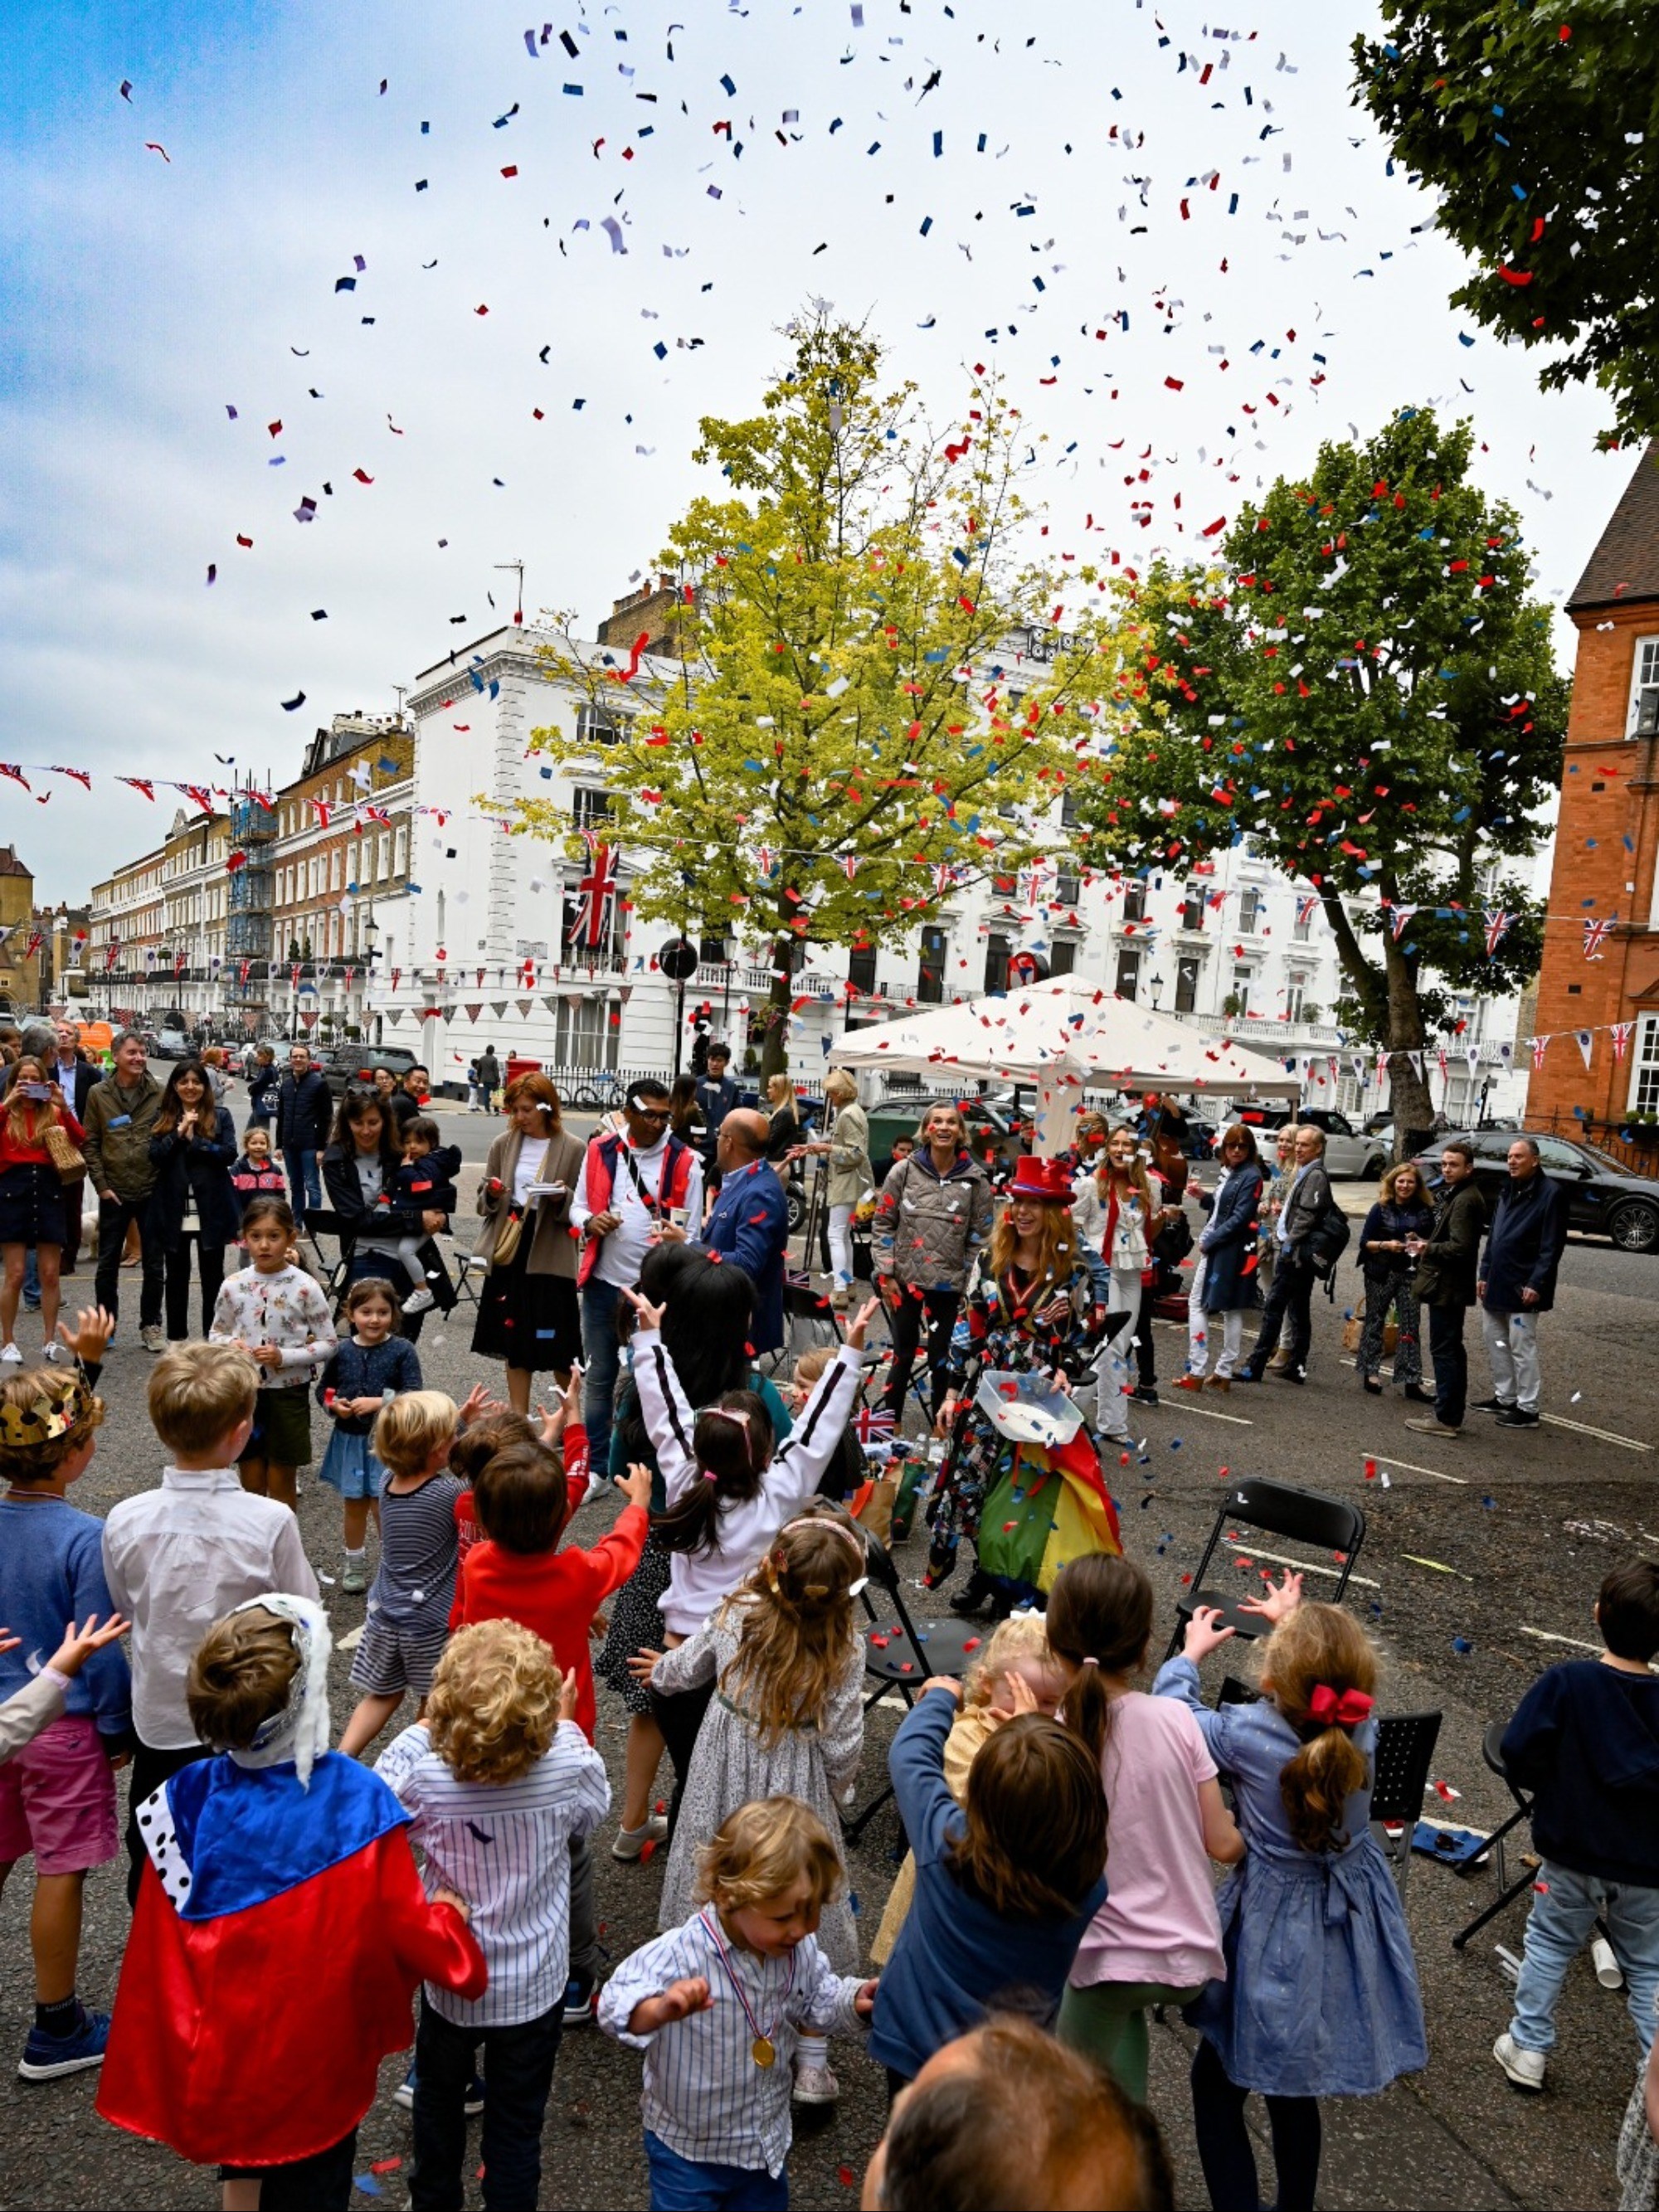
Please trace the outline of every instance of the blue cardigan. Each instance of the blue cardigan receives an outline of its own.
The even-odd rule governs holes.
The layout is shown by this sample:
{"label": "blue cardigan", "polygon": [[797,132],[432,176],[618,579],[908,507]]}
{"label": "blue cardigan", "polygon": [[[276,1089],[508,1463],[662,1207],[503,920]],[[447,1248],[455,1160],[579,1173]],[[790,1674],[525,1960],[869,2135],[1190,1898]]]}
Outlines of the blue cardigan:
{"label": "blue cardigan", "polygon": [[1056,2014],[1079,1942],[1108,1893],[1103,1875],[1065,1921],[1009,1921],[957,1878],[946,1854],[948,1844],[964,1832],[965,1820],[943,1779],[943,1748],[957,1714],[956,1700],[941,1690],[921,1696],[898,1731],[890,1751],[890,1771],[915,1864],[915,1899],[878,1988],[870,2048],[877,2061],[909,2081],[944,2044],[981,2023],[992,2009],[1016,2010],[1048,2026]]}

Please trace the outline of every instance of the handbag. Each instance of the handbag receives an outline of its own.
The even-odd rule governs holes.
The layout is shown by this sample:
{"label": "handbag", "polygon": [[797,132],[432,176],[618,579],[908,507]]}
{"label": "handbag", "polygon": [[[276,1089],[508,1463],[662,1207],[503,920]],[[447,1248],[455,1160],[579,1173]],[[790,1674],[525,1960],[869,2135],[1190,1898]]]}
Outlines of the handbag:
{"label": "handbag", "polygon": [[42,1141],[52,1164],[62,1182],[82,1177],[87,1174],[87,1163],[66,1129],[55,1119],[46,1124],[42,1134]]}
{"label": "handbag", "polygon": [[854,1520],[877,1537],[884,1545],[891,1533],[895,1507],[900,1486],[898,1478],[884,1473],[866,1482],[849,1504]]}
{"label": "handbag", "polygon": [[[490,1270],[509,1268],[516,1255],[522,1240],[526,1213],[526,1209],[512,1207],[493,1249],[490,1260]],[[537,1172],[537,1180],[541,1180],[552,1149],[550,1142],[545,1149]]]}
{"label": "handbag", "polygon": [[[1367,1300],[1363,1297],[1358,1306],[1344,1324],[1341,1337],[1343,1350],[1357,1353],[1360,1345],[1367,1308]],[[1398,1325],[1391,1319],[1385,1322],[1382,1335],[1382,1353],[1385,1358],[1391,1358],[1396,1349],[1399,1335]]]}

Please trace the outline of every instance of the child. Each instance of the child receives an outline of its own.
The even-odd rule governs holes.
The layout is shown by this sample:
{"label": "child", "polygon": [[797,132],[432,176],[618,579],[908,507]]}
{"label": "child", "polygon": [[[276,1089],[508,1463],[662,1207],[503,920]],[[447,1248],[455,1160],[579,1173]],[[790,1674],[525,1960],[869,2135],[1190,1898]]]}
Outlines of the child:
{"label": "child", "polygon": [[1241,1604],[1273,1625],[1261,1659],[1261,1699],[1210,1711],[1200,1701],[1197,1661],[1232,1636],[1213,1608],[1199,1607],[1186,1631],[1184,1653],[1160,1668],[1152,1692],[1186,1702],[1219,1770],[1230,1778],[1247,1855],[1216,1893],[1228,1978],[1212,1981],[1187,2018],[1201,2033],[1191,2080],[1200,2154],[1212,2206],[1255,2203],[1258,2180],[1243,2110],[1252,2088],[1267,2098],[1282,2212],[1311,2212],[1318,2176],[1321,2095],[1376,2094],[1398,2075],[1425,2067],[1427,2056],[1421,2003],[1404,1911],[1369,1822],[1376,1728],[1371,1717],[1376,1657],[1362,1628],[1340,1607],[1301,1602],[1301,1576],[1287,1571],[1279,1584]]}
{"label": "child", "polygon": [[380,1491],[380,1561],[368,1598],[367,1618],[349,1679],[362,1694],[342,1737],[340,1750],[352,1758],[367,1747],[395,1711],[408,1690],[423,1702],[445,1643],[456,1574],[459,1540],[454,1507],[465,1486],[447,1466],[459,1426],[464,1426],[482,1395],[482,1385],[461,1412],[445,1393],[423,1389],[405,1394],[381,1410],[373,1430],[373,1451],[387,1472]]}
{"label": "child", "polygon": [[704,1905],[683,1927],[636,1950],[610,1978],[599,2002],[599,2024],[610,2035],[646,2053],[642,2101],[653,2205],[696,2205],[738,2212],[787,2212],[788,2196],[784,2168],[791,2142],[790,2063],[801,2029],[823,2036],[868,2020],[877,1984],[834,1974],[814,1939],[820,1912],[841,1884],[840,1857],[827,1830],[808,1807],[786,1796],[746,1804],[723,1822],[702,1854],[698,1888]]}
{"label": "child", "polygon": [[[64,1693],[64,1712],[0,1769],[0,1886],[23,1856],[34,1853],[35,1888],[30,1923],[36,1999],[34,2019],[17,2072],[25,2081],[46,2081],[100,2064],[108,2033],[108,2015],[85,2010],[76,1996],[76,1974],[86,1873],[118,1856],[112,1768],[131,1749],[131,1684],[125,1654],[112,1649],[97,1654]],[[0,1614],[17,1640],[0,1655],[0,1695],[27,1689],[33,1669],[63,1641],[65,1620],[113,1610],[100,1556],[100,1522],[66,1503],[66,1490],[87,1470],[105,1408],[77,1371],[45,1368],[9,1374],[0,1383],[0,1468],[10,1486],[0,1506]]]}
{"label": "child", "polygon": [[244,1149],[230,1170],[232,1184],[237,1194],[239,1206],[244,1208],[252,1198],[264,1195],[284,1200],[289,1188],[283,1170],[273,1162],[269,1129],[264,1123],[251,1123],[244,1136]]}
{"label": "child", "polygon": [[963,1808],[958,1809],[943,1778],[943,1753],[963,1686],[951,1679],[931,1678],[893,1740],[889,1764],[902,1818],[915,1857],[915,1896],[879,1985],[870,2047],[896,2092],[913,2080],[934,2051],[998,2009],[1013,2008],[1050,2023],[1058,2008],[1078,1943],[1105,1897],[1106,1809],[1097,1767],[1079,1740],[1054,1721],[1033,1712],[1019,1714],[996,1729],[973,1759]]}
{"label": "child", "polygon": [[[25,1686],[0,1701],[0,1765],[9,1760],[64,1715],[66,1692],[88,1658],[126,1635],[131,1624],[118,1613],[112,1614],[100,1630],[95,1613],[78,1631],[72,1620],[66,1625],[64,1641]],[[0,1626],[0,1656],[21,1647],[22,1640]]]}
{"label": "child", "polygon": [[[978,1750],[1012,1711],[1011,1677],[1018,1676],[1031,1694],[1031,1709],[1052,1716],[1060,1705],[1066,1680],[1051,1651],[1043,1614],[1026,1609],[1000,1621],[977,1655],[965,1678],[961,1705],[944,1746],[943,1772],[945,1784],[958,1807],[964,1803],[969,1774]],[[915,1857],[908,1850],[892,1887],[871,1954],[877,1966],[886,1966],[913,1901],[915,1875]]]}
{"label": "child", "polygon": [[149,1377],[146,1399],[151,1424],[169,1456],[158,1488],[117,1502],[102,1524],[103,1567],[114,1601],[132,1618],[133,1717],[136,1736],[127,1832],[129,1904],[136,1905],[146,1852],[137,1818],[140,1806],[177,1771],[206,1754],[189,1717],[185,1689],[191,1659],[206,1630],[241,1602],[274,1587],[315,1600],[319,1589],[292,1511],[275,1500],[247,1493],[234,1471],[256,1413],[258,1372],[241,1351],[208,1342],[173,1347],[159,1359]]}
{"label": "child", "polygon": [[[670,1695],[708,1684],[718,1689],[696,1736],[681,1815],[673,1831],[658,1921],[665,1932],[681,1925],[696,1903],[698,1841],[741,1806],[757,1798],[787,1796],[807,1804],[833,1838],[839,1830],[837,1802],[856,1780],[864,1741],[864,1649],[853,1620],[853,1597],[867,1574],[864,1545],[848,1522],[826,1511],[787,1522],[746,1582],[694,1636],[665,1655],[645,1650],[633,1662],[635,1674]],[[793,2101],[811,2105],[833,2104],[840,2092],[821,2036],[801,2038]],[[857,1972],[860,1942],[850,1908],[843,1898],[829,1904],[819,1944],[836,1972]]]}
{"label": "child", "polygon": [[422,1388],[422,1370],[415,1346],[400,1335],[397,1293],[387,1279],[374,1276],[360,1278],[347,1291],[343,1310],[352,1334],[333,1352],[319,1377],[315,1394],[334,1425],[319,1470],[319,1480],[338,1491],[343,1501],[343,1593],[359,1594],[368,1587],[365,1564],[367,1528],[371,1516],[378,1526],[378,1494],[386,1473],[370,1449],[369,1437],[375,1416],[398,1394]]}
{"label": "child", "polygon": [[566,1525],[585,1500],[590,1482],[590,1462],[586,1429],[581,1421],[582,1376],[577,1363],[562,1399],[553,1409],[542,1408],[539,1422],[498,1401],[488,1401],[471,1425],[459,1434],[450,1456],[450,1468],[466,1486],[455,1508],[459,1535],[459,1564],[464,1565],[471,1550],[483,1540],[477,1517],[474,1489],[477,1475],[497,1453],[520,1444],[539,1445],[550,1451],[562,1443],[568,1498]]}
{"label": "child", "polygon": [[1070,1561],[1054,1579],[1047,1614],[1048,1640],[1065,1674],[1064,1718],[1099,1766],[1109,1814],[1106,1902],[1082,1940],[1061,2005],[1058,2032],[1062,2040],[1097,2059],[1139,2104],[1146,2101],[1148,2059],[1146,2007],[1192,2003],[1209,1981],[1224,1975],[1210,1861],[1236,1863],[1244,1849],[1197,1724],[1181,1703],[1141,1693],[1132,1684],[1145,1666],[1154,1607],[1152,1584],[1141,1569],[1126,1558],[1094,1554]]}
{"label": "child", "polygon": [[[392,1175],[378,1204],[392,1212],[419,1213],[432,1211],[451,1215],[459,1210],[459,1200],[453,1180],[463,1163],[460,1147],[442,1146],[438,1123],[426,1116],[412,1116],[405,1122],[403,1132],[404,1163]],[[427,1280],[423,1252],[428,1240],[425,1234],[397,1239],[395,1249],[406,1272],[416,1287],[404,1301],[402,1310],[409,1316],[429,1310],[436,1301]]]}
{"label": "child", "polygon": [[570,1856],[610,1808],[604,1764],[574,1720],[578,1690],[574,1673],[561,1674],[544,1640],[514,1621],[498,1620],[459,1630],[434,1673],[423,1721],[402,1732],[375,1765],[413,1819],[411,1838],[424,1849],[426,1881],[465,1894],[471,1908],[471,1927],[490,1972],[486,1994],[468,2002],[428,1984],[422,1991],[416,2046],[414,2212],[448,2212],[461,2202],[466,2099],[482,2042],[492,2091],[485,2104],[482,2150],[492,2212],[535,2212],[540,2179],[540,2137],[560,2039],[570,1961]]}
{"label": "child", "polygon": [[245,1489],[295,1508],[297,1470],[312,1457],[307,1381],[336,1349],[337,1335],[321,1287],[292,1259],[296,1224],[289,1206],[280,1200],[257,1196],[243,1210],[241,1235],[252,1264],[225,1279],[218,1296],[209,1339],[246,1352],[262,1370],[253,1427],[241,1453],[240,1474]]}
{"label": "child", "polygon": [[[842,1429],[836,1449],[819,1481],[817,1494],[842,1504],[854,1496],[866,1479],[865,1451],[851,1419]],[[793,1413],[799,1414],[834,1357],[827,1346],[815,1346],[800,1354],[795,1361],[791,1383],[785,1395]]]}
{"label": "child", "polygon": [[[573,1510],[572,1492],[586,1489],[586,1475],[569,1480],[544,1443],[516,1443],[492,1456],[476,1477],[472,1500],[486,1540],[471,1548],[457,1577],[449,1627],[504,1618],[519,1623],[547,1643],[572,1688],[574,1722],[591,1744],[598,1718],[588,1636],[593,1616],[606,1596],[625,1582],[637,1564],[647,1535],[650,1472],[637,1465],[616,1483],[628,1502],[610,1531],[590,1549],[557,1549]],[[568,2026],[591,2024],[600,1959],[591,1856],[585,1830],[570,1842],[569,1941],[570,1984],[563,2018]]]}
{"label": "child", "polygon": [[1598,1660],[1573,1660],[1548,1668],[1526,1693],[1504,1733],[1501,1753],[1508,1776],[1533,1796],[1532,1832],[1540,1858],[1510,2027],[1495,2045],[1494,2055],[1513,2084],[1534,2092],[1544,2087],[1547,2054],[1555,2041],[1554,2010],[1568,1966],[1601,1919],[1626,1984],[1627,2003],[1644,2055],[1653,2045],[1659,1984],[1659,1686],[1648,1664],[1659,1648],[1659,1566],[1635,1561],[1607,1576],[1595,1615],[1606,1650]]}
{"label": "child", "polygon": [[483,1992],[487,1971],[459,1897],[441,1887],[428,1899],[416,1870],[402,1807],[378,1776],[327,1750],[329,1629],[320,1607],[297,1596],[270,1593],[241,1606],[210,1630],[191,1662],[187,1705],[196,1735],[225,1753],[177,1772],[141,1809],[149,1863],[123,1966],[98,2107],[105,2118],[200,2163],[223,2162],[225,2212],[347,2212],[357,2127],[375,2094],[380,2060],[410,2042],[410,1998],[422,1978],[471,1999]]}

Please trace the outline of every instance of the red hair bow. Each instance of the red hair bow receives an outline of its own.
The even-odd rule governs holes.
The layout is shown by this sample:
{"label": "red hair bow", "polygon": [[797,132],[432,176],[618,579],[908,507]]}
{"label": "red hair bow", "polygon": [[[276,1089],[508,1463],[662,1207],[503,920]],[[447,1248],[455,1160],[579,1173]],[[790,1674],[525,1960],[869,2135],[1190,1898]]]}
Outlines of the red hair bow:
{"label": "red hair bow", "polygon": [[1374,1698],[1352,1687],[1340,1693],[1328,1684],[1315,1685],[1309,1700],[1310,1718],[1323,1725],[1354,1726],[1366,1719],[1373,1710]]}

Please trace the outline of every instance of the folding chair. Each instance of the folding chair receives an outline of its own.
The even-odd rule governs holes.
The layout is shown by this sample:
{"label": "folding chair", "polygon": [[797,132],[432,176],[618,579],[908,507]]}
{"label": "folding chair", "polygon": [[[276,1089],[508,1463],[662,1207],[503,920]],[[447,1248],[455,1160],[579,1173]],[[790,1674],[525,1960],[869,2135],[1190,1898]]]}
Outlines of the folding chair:
{"label": "folding chair", "polygon": [[1379,1717],[1372,1792],[1371,1831],[1388,1860],[1403,1905],[1413,1855],[1413,1844],[1443,1717],[1439,1711]]}
{"label": "folding chair", "polygon": [[[983,1626],[951,1619],[915,1622],[905,1604],[897,1566],[887,1547],[868,1530],[860,1530],[866,1547],[870,1582],[862,1595],[872,1625],[865,1637],[866,1675],[875,1682],[864,1704],[866,1713],[891,1689],[897,1688],[908,1708],[914,1705],[921,1684],[933,1674],[962,1680],[987,1632]],[[843,1819],[844,1834],[855,1842],[875,1814],[894,1794],[890,1782],[855,1815]],[[885,1602],[879,1608],[872,1595],[871,1585],[879,1589]]]}
{"label": "folding chair", "polygon": [[456,1250],[451,1254],[452,1279],[456,1294],[455,1307],[469,1304],[476,1310],[481,1306],[481,1287],[490,1268],[488,1257],[474,1253]]}
{"label": "folding chair", "polygon": [[1462,1950],[1472,1937],[1505,1909],[1516,1897],[1531,1889],[1534,1880],[1534,1869],[1525,1867],[1514,1882],[1506,1881],[1505,1841],[1514,1830],[1531,1820],[1532,1800],[1509,1773],[1503,1760],[1501,1747],[1508,1720],[1491,1723],[1483,1737],[1482,1753],[1489,1768],[1505,1783],[1516,1808],[1488,1838],[1500,1891],[1498,1899],[1452,1938],[1453,1948]]}
{"label": "folding chair", "polygon": [[[344,1288],[356,1239],[355,1233],[345,1226],[337,1213],[326,1209],[307,1206],[300,1236],[310,1243],[324,1278],[324,1293],[332,1305],[337,1305]],[[322,1235],[337,1239],[337,1257],[331,1267],[318,1240]]]}
{"label": "folding chair", "polygon": [[1228,1527],[1236,1526],[1282,1537],[1340,1558],[1340,1568],[1329,1601],[1340,1604],[1365,1532],[1365,1517],[1359,1507],[1340,1498],[1263,1479],[1249,1479],[1233,1483],[1218,1515],[1192,1581],[1191,1595],[1177,1601],[1176,1626],[1165,1657],[1178,1651],[1187,1624],[1200,1607],[1213,1607],[1242,1639],[1251,1640],[1267,1632],[1267,1625],[1258,1615],[1239,1612],[1237,1595],[1209,1587],[1204,1579]]}

